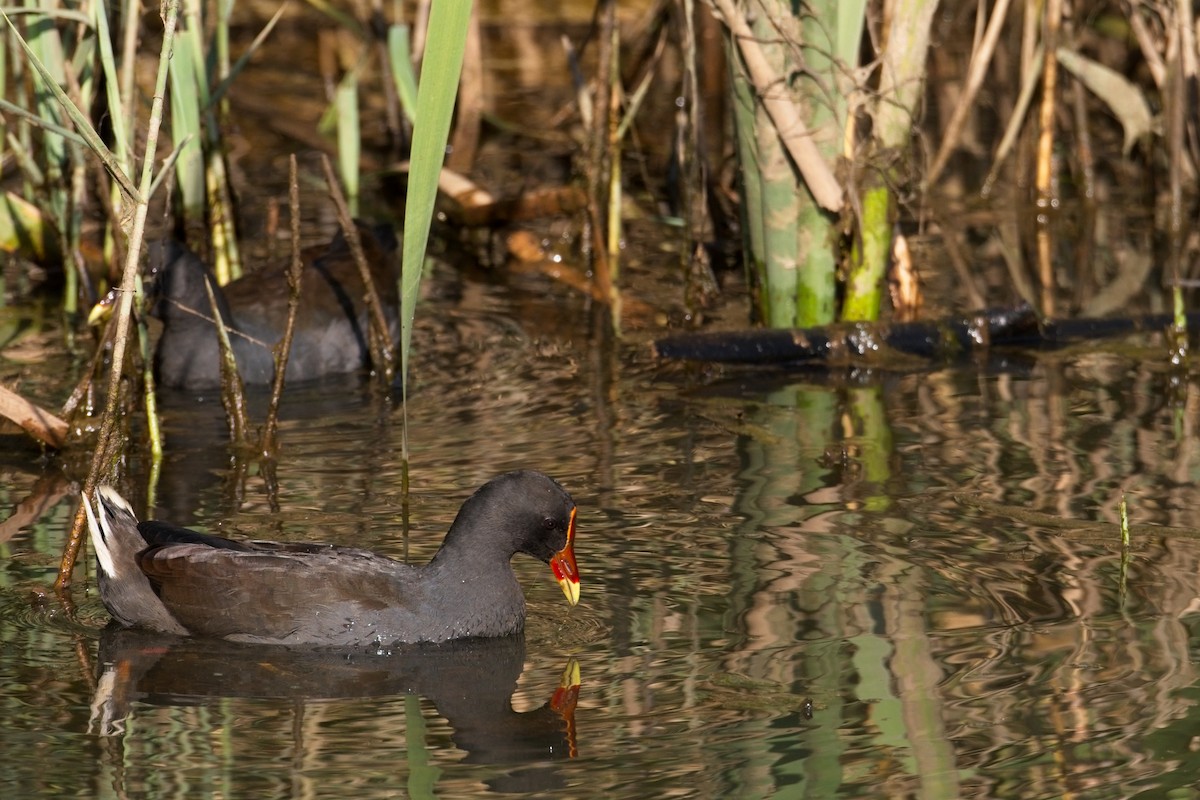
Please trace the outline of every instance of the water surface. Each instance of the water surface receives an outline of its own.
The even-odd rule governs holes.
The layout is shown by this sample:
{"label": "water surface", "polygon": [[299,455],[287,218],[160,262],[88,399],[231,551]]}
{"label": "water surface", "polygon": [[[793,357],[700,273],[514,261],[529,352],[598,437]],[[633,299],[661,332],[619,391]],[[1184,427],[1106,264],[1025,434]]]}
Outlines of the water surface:
{"label": "water surface", "polygon": [[[342,383],[293,393],[281,438],[279,511],[272,511],[258,467],[231,471],[218,404],[165,397],[168,449],[155,514],[222,534],[347,542],[422,562],[432,554],[463,497],[488,477],[510,468],[535,467],[555,475],[578,499],[582,603],[570,611],[543,565],[517,559],[532,615],[523,648],[434,685],[405,662],[392,683],[355,679],[377,696],[325,697],[245,687],[251,668],[271,661],[254,652],[218,663],[214,690],[193,677],[131,702],[116,726],[93,707],[104,617],[89,569],[78,592],[76,618],[32,593],[47,588],[76,497],[63,482],[57,499],[8,536],[0,579],[0,701],[5,719],[0,782],[19,797],[302,796],[451,796],[516,790],[585,797],[738,796],[1151,797],[1192,783],[1198,687],[1193,661],[1200,542],[1189,528],[1197,506],[1196,385],[1175,383],[1153,349],[1012,356],[1001,362],[948,365],[913,374],[723,373],[651,364],[636,342],[615,348],[597,339],[583,301],[531,278],[436,294],[424,307],[409,419],[413,482],[409,537],[401,536],[400,411]],[[5,508],[13,509],[56,469],[15,440],[0,481]],[[570,658],[579,660],[582,682],[570,737],[540,714]],[[1124,567],[1116,520],[1122,495],[1137,527]],[[450,696],[497,710],[482,720]]]}

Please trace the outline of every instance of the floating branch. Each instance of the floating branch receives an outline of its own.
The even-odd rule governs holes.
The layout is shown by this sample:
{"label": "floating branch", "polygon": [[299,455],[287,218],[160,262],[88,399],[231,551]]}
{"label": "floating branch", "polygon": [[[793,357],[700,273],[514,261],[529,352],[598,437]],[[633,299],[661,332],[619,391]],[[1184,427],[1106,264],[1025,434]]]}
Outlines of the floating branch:
{"label": "floating branch", "polygon": [[[946,360],[997,346],[1043,347],[1139,332],[1165,330],[1175,321],[1171,315],[1154,315],[1131,318],[1040,320],[1029,307],[985,311],[975,316],[909,323],[851,323],[800,329],[766,329],[678,334],[657,340],[652,345],[654,353],[660,358],[747,364],[775,364],[801,362],[823,362],[829,364],[897,365],[897,357]],[[1189,327],[1200,322],[1200,312],[1188,315]]]}

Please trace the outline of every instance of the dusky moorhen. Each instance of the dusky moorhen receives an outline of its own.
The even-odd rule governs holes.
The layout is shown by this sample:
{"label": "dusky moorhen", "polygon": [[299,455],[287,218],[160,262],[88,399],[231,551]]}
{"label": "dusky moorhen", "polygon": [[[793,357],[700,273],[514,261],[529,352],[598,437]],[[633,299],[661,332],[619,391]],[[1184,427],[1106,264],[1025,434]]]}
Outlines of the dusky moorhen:
{"label": "dusky moorhen", "polygon": [[[197,391],[220,387],[220,348],[204,281],[209,280],[228,332],[240,375],[247,386],[267,386],[274,378],[273,346],[282,338],[286,322],[289,291],[285,267],[264,268],[219,288],[201,259],[176,240],[151,243],[149,250],[152,313],[164,323],[154,356],[155,374],[160,385]],[[356,371],[370,362],[369,321],[365,287],[348,245],[340,232],[329,245],[304,250],[300,302],[286,376],[288,382]],[[356,222],[374,284],[384,311],[393,345],[398,341],[398,301],[395,233],[388,225],[371,226]]]}
{"label": "dusky moorhen", "polygon": [[579,580],[573,549],[576,507],[570,495],[554,480],[536,471],[516,471],[490,480],[464,502],[440,549],[427,566],[408,565],[365,550],[310,543],[239,542],[156,521],[138,522],[127,502],[112,487],[100,486],[92,499],[84,498],[90,534],[99,564],[98,579],[101,599],[114,618],[124,625],[173,634],[216,637],[238,642],[341,647],[444,641],[461,638],[506,636],[524,629],[525,599],[509,560],[519,551],[549,563],[571,606],[578,602]]}

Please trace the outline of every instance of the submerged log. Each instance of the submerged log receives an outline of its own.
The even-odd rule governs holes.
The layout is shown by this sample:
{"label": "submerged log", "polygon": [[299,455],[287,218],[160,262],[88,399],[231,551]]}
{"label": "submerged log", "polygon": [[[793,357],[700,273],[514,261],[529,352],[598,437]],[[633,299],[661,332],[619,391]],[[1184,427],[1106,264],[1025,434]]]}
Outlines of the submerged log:
{"label": "submerged log", "polygon": [[[856,364],[902,366],[906,359],[918,361],[955,359],[993,346],[1054,347],[1073,342],[1147,331],[1165,330],[1174,323],[1171,315],[1152,315],[1128,318],[1040,320],[1031,308],[997,309],[966,317],[903,323],[843,323],[806,329],[760,329],[740,331],[684,333],[657,339],[651,347],[659,358],[746,364],[779,364],[820,361],[831,365]],[[1189,329],[1200,325],[1200,312],[1187,315]]]}

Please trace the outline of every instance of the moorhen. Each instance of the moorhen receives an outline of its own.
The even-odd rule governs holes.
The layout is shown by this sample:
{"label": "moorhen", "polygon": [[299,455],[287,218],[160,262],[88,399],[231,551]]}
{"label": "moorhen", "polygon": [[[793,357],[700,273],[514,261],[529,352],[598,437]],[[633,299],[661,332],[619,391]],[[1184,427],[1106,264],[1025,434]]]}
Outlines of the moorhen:
{"label": "moorhen", "polygon": [[[211,282],[244,385],[269,386],[274,376],[273,346],[281,339],[286,325],[289,291],[285,268],[262,269],[219,288],[201,259],[177,241],[169,240],[149,245],[151,313],[164,323],[154,356],[155,375],[160,385],[194,391],[218,388],[221,384],[219,344],[204,280]],[[299,307],[286,373],[288,382],[356,371],[370,362],[369,316],[362,276],[341,233],[329,245],[305,249]],[[396,239],[391,227],[356,224],[393,345],[399,340]]]}
{"label": "moorhen", "polygon": [[84,504],[97,561],[100,597],[113,617],[123,625],[179,635],[204,636],[249,643],[346,647],[444,641],[472,637],[501,637],[524,629],[525,599],[509,560],[519,551],[549,563],[571,606],[578,602],[579,580],[573,549],[576,507],[570,495],[554,480],[536,471],[515,471],[489,481],[464,502],[439,551],[427,565],[411,566],[365,550],[311,543],[239,542],[156,521],[138,522],[127,502],[112,487],[102,486]]}

